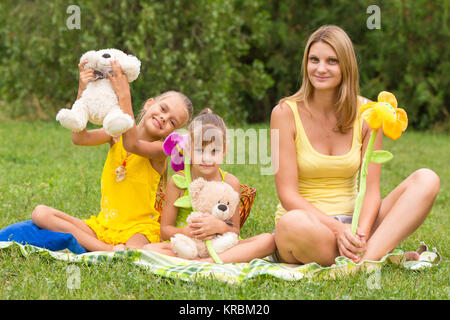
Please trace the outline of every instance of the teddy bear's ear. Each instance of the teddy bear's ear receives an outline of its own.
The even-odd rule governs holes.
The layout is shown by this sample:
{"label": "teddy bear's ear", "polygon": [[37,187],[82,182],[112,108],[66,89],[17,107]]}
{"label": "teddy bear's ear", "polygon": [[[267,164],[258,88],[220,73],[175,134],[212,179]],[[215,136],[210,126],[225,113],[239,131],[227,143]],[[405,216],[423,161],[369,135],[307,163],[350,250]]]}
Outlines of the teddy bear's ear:
{"label": "teddy bear's ear", "polygon": [[139,76],[141,63],[139,59],[132,55],[123,55],[119,60],[122,70],[127,76],[129,82],[136,80],[138,76]]}
{"label": "teddy bear's ear", "polygon": [[96,65],[97,61],[97,57],[96,52],[94,49],[83,54],[80,59],[80,63],[85,60],[87,59],[89,61],[84,65],[84,69],[94,68]]}
{"label": "teddy bear's ear", "polygon": [[197,198],[200,193],[205,186],[207,182],[205,179],[201,178],[197,178],[192,182],[191,183],[189,187],[189,193],[191,197],[191,199],[193,199]]}

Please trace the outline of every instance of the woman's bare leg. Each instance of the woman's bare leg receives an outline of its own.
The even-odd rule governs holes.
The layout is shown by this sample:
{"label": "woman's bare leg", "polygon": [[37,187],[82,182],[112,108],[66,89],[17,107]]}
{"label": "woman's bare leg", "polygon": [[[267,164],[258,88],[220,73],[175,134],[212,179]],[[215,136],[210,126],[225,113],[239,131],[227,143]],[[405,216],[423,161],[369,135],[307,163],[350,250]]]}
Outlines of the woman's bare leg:
{"label": "woman's bare leg", "polygon": [[95,232],[82,220],[71,216],[65,213],[50,207],[43,205],[39,205],[32,211],[32,220],[39,228],[48,230],[73,234],[73,235],[82,247],[89,251],[111,251],[122,248],[119,246],[113,246],[105,243],[97,239]]}
{"label": "woman's bare leg", "polygon": [[367,243],[367,249],[363,257],[364,260],[378,260],[397,246],[402,241],[416,230],[424,221],[431,210],[440,187],[439,177],[431,170],[427,169],[421,169],[416,171],[407,178],[392,191],[382,202],[379,213],[372,229],[371,234]]}
{"label": "woman's bare leg", "polygon": [[333,264],[335,259],[339,254],[336,238],[334,234],[328,227],[321,223],[319,219],[312,214],[305,211],[297,210],[292,210],[283,215],[276,224],[275,233],[275,240],[277,249],[277,253],[279,257],[283,262],[297,264],[301,263],[306,264],[311,262],[315,262],[321,265],[326,266]]}

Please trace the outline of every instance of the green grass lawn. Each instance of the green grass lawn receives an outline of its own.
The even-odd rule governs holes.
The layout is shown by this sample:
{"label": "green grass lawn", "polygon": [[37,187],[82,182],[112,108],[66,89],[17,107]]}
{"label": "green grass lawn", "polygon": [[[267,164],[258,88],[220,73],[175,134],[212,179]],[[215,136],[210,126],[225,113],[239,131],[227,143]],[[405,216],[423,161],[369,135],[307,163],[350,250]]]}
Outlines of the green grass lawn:
{"label": "green grass lawn", "polygon": [[[261,277],[247,281],[240,285],[230,285],[219,281],[206,279],[191,283],[155,276],[136,266],[126,262],[107,263],[99,265],[77,265],[81,283],[79,289],[70,290],[67,284],[72,272],[67,263],[35,255],[25,258],[17,248],[0,250],[0,299],[232,299],[448,299],[450,295],[448,258],[449,252],[449,215],[448,206],[450,198],[449,180],[450,136],[427,133],[420,133],[409,130],[396,142],[385,139],[384,149],[394,153],[394,160],[382,166],[381,191],[383,197],[417,168],[429,167],[441,177],[441,189],[432,211],[422,227],[398,247],[404,250],[415,250],[423,240],[431,247],[436,247],[444,258],[441,264],[435,268],[418,272],[406,271],[394,266],[382,268],[380,289],[373,289],[368,283],[370,275],[363,272],[336,280],[305,280],[291,282],[269,277]],[[80,218],[98,214],[100,201],[100,176],[109,146],[81,147],[72,144],[70,132],[53,123],[0,122],[0,229],[12,223],[31,219],[31,212],[37,204],[46,204]],[[224,165],[224,169],[236,175],[242,183],[255,187],[257,194],[251,213],[241,232],[243,238],[265,232],[272,232],[274,228],[274,211],[278,202],[273,177],[260,175],[260,165]],[[263,125],[246,127],[249,128],[268,128]]]}

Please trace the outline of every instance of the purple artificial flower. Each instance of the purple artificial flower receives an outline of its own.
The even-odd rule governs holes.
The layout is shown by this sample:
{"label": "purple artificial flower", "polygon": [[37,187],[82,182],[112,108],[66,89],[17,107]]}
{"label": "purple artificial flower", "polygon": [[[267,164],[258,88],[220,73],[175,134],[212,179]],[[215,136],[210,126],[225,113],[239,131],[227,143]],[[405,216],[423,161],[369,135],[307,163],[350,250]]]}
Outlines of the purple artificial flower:
{"label": "purple artificial flower", "polygon": [[186,152],[185,148],[187,140],[187,135],[181,135],[175,131],[169,135],[165,140],[163,144],[163,151],[169,156],[171,156],[171,166],[174,171],[179,171],[184,169],[184,152]]}

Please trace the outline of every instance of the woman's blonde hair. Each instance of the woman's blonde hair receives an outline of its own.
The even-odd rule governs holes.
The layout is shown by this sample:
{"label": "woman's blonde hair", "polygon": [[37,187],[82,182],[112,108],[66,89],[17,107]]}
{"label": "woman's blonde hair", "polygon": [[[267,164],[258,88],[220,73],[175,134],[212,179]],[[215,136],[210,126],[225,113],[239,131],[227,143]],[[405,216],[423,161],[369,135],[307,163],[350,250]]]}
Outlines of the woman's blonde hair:
{"label": "woman's blonde hair", "polygon": [[337,123],[336,126],[339,131],[344,133],[351,129],[355,120],[357,112],[357,98],[359,94],[359,76],[357,62],[352,42],[344,30],[339,27],[332,25],[325,25],[316,30],[308,39],[304,52],[301,69],[302,77],[302,84],[299,90],[294,94],[288,97],[281,99],[279,104],[287,100],[293,100],[304,103],[305,107],[309,110],[308,99],[312,94],[314,89],[308,77],[307,70],[308,57],[311,46],[317,42],[323,42],[329,45],[335,50],[341,71],[342,77],[337,99],[335,104],[336,108]]}

